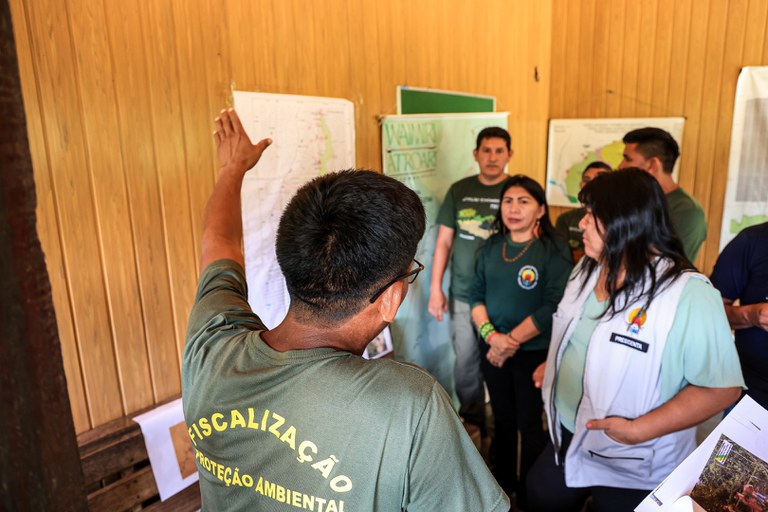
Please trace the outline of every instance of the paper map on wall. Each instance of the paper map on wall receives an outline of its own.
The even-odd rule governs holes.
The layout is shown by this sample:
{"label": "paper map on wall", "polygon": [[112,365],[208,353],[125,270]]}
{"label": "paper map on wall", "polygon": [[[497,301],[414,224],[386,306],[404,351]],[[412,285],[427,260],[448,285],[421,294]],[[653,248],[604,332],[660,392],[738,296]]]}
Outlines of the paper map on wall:
{"label": "paper map on wall", "polygon": [[[615,169],[621,161],[624,147],[622,140],[624,135],[633,129],[651,126],[660,128],[669,132],[681,146],[683,133],[684,118],[674,118],[552,119],[549,124],[546,191],[549,206],[562,206],[579,207],[577,196],[580,188],[581,175],[588,164],[594,161],[603,161]],[[678,165],[672,175],[677,182]]]}
{"label": "paper map on wall", "polygon": [[245,129],[253,142],[269,137],[274,142],[264,153],[259,163],[246,174],[241,194],[246,272],[251,307],[270,330],[280,323],[286,314],[289,302],[284,279],[276,260],[275,249],[276,231],[283,209],[299,187],[311,179],[334,171],[355,167],[354,111],[352,102],[341,99],[234,91],[234,105]]}
{"label": "paper map on wall", "polygon": [[720,243],[720,251],[744,228],[768,221],[768,131],[768,67],[744,67],[738,79],[734,111],[731,144]]}

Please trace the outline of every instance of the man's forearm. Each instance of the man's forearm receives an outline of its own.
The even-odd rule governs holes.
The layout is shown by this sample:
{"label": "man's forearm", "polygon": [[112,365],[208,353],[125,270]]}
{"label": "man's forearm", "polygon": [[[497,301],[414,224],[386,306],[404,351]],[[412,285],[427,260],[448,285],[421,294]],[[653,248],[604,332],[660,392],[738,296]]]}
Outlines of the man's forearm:
{"label": "man's forearm", "polygon": [[432,269],[430,285],[430,290],[442,290],[442,283],[450,251],[439,245],[436,245],[432,262]]}
{"label": "man's forearm", "polygon": [[211,196],[205,208],[203,220],[203,233],[201,243],[201,271],[210,263],[221,258],[233,259],[244,266],[244,261],[241,248],[242,240],[242,228],[240,195],[243,180],[246,170],[241,169],[234,165],[230,165],[220,168],[218,178]]}
{"label": "man's forearm", "polygon": [[735,306],[731,304],[725,304],[725,311],[731,328],[735,330],[753,327],[762,327],[761,320],[761,311],[764,309],[768,310],[768,306],[764,303],[741,306]]}
{"label": "man's forearm", "polygon": [[444,275],[452,249],[454,230],[441,225],[438,229],[432,263],[432,269],[430,286],[430,290],[434,292],[442,289],[442,283]]}
{"label": "man's forearm", "polygon": [[244,266],[244,259],[242,251],[242,227],[240,197],[241,189],[245,173],[258,162],[263,152],[271,143],[271,139],[263,139],[255,145],[252,144],[237,115],[233,109],[222,110],[215,121],[217,128],[213,135],[217,146],[217,156],[220,166],[219,175],[204,212],[200,268],[201,273],[211,263],[219,259],[231,259]]}

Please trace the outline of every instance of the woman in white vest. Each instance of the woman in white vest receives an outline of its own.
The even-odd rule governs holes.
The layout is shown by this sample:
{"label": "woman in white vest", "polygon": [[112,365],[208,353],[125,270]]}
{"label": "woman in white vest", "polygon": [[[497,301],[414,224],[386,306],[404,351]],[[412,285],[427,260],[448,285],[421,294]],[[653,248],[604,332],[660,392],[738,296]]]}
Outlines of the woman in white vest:
{"label": "woman in white vest", "polygon": [[601,174],[578,194],[587,211],[579,226],[584,230],[585,255],[573,272],[553,319],[552,336],[546,363],[534,372],[534,380],[542,389],[551,442],[533,466],[528,479],[528,497],[531,511],[579,511],[590,494],[595,512],[631,510],[695,448],[695,426],[733,403],[739,396],[743,378],[720,295],[685,257],[681,242],[671,226],[663,191],[653,177],[638,168]]}

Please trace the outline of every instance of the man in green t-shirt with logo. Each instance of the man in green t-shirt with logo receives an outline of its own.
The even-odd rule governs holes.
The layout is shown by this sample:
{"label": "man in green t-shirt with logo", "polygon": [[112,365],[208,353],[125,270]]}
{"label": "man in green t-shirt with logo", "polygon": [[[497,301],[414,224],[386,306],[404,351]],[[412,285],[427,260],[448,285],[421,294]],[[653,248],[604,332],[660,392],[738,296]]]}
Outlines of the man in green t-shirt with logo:
{"label": "man in green t-shirt with logo", "polygon": [[290,304],[285,320],[269,331],[248,305],[243,255],[240,193],[245,173],[257,163],[271,141],[266,138],[253,146],[233,109],[217,117],[215,135],[220,171],[204,213],[199,285],[188,325],[182,365],[182,392],[185,418],[198,467],[203,511],[302,510],[334,512],[374,510],[441,511],[507,511],[510,502],[493,478],[454,411],[449,396],[429,373],[415,366],[388,359],[365,360],[361,356],[367,344],[393,320],[412,282],[424,267],[413,258],[425,228],[425,212],[418,196],[399,181],[372,171],[347,170],[318,177],[301,187],[285,208],[277,230],[276,255],[288,289]]}
{"label": "man in green t-shirt with logo", "polygon": [[636,167],[645,170],[657,180],[666,196],[671,223],[683,243],[685,254],[691,262],[695,262],[700,248],[706,238],[707,228],[704,210],[698,201],[679,186],[672,178],[673,168],[680,153],[678,144],[668,132],[659,128],[647,127],[630,131],[622,138],[625,145],[623,159],[618,168]]}
{"label": "man in green t-shirt with logo", "polygon": [[[475,425],[484,436],[485,428],[484,389],[480,366],[481,356],[477,334],[471,320],[469,301],[469,289],[474,276],[476,255],[479,248],[491,233],[490,228],[499,206],[501,189],[508,176],[505,172],[506,166],[513,154],[510,135],[505,129],[498,127],[488,127],[479,132],[473,153],[480,170],[479,174],[462,179],[450,186],[437,218],[439,228],[434,252],[428,310],[438,321],[442,321],[444,313],[450,310],[452,339],[456,357],[455,370],[455,385],[460,404],[460,415],[467,424]],[[442,288],[442,281],[450,259],[451,277],[448,300]]]}

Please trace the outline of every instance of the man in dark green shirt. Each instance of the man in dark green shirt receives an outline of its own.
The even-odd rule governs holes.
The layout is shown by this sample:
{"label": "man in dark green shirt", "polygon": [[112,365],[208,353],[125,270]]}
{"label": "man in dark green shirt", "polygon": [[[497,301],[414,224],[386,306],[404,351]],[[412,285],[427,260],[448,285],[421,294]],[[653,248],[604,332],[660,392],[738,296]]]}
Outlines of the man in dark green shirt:
{"label": "man in dark green shirt", "polygon": [[[584,206],[561,214],[557,219],[555,227],[555,232],[561,239],[566,240],[570,249],[573,263],[577,263],[584,253],[584,245],[582,236],[583,230],[579,227],[579,223],[586,212]],[[582,178],[580,182],[581,189],[590,181],[601,173],[611,171],[611,167],[603,162],[599,161],[594,161],[587,165],[582,174]]]}
{"label": "man in dark green shirt", "polygon": [[672,225],[683,243],[685,254],[691,262],[695,262],[700,248],[706,238],[707,228],[704,210],[697,200],[681,188],[671,177],[675,163],[680,153],[678,144],[668,132],[659,128],[647,127],[628,132],[623,139],[625,146],[623,159],[617,168],[637,167],[650,173],[659,183],[666,196]]}
{"label": "man in dark green shirt", "polygon": [[[509,133],[501,127],[488,127],[479,132],[473,154],[479,166],[480,174],[462,179],[450,186],[437,218],[438,232],[434,251],[428,310],[438,321],[442,321],[443,314],[450,309],[452,340],[456,358],[454,375],[456,392],[460,402],[460,414],[466,422],[479,428],[481,433],[485,433],[485,395],[480,367],[481,357],[476,334],[471,321],[469,304],[469,289],[474,276],[476,254],[480,246],[491,234],[490,226],[498,210],[501,190],[508,176],[505,172],[506,166],[513,153]],[[450,259],[451,276],[448,301],[441,284]]]}
{"label": "man in dark green shirt", "polygon": [[396,180],[371,171],[348,170],[319,177],[303,186],[285,208],[278,227],[276,253],[291,299],[286,319],[269,331],[248,304],[243,259],[240,191],[245,173],[256,164],[271,140],[252,145],[234,110],[221,112],[215,134],[220,171],[204,213],[200,281],[188,327],[182,365],[182,389],[184,412],[199,471],[203,510],[307,510],[333,512],[369,510],[450,511],[505,511],[510,503],[494,480],[458,418],[446,393],[429,373],[414,366],[386,359],[366,360],[360,357],[368,343],[392,320],[423,265],[413,259],[425,225],[423,204],[415,193]]}

